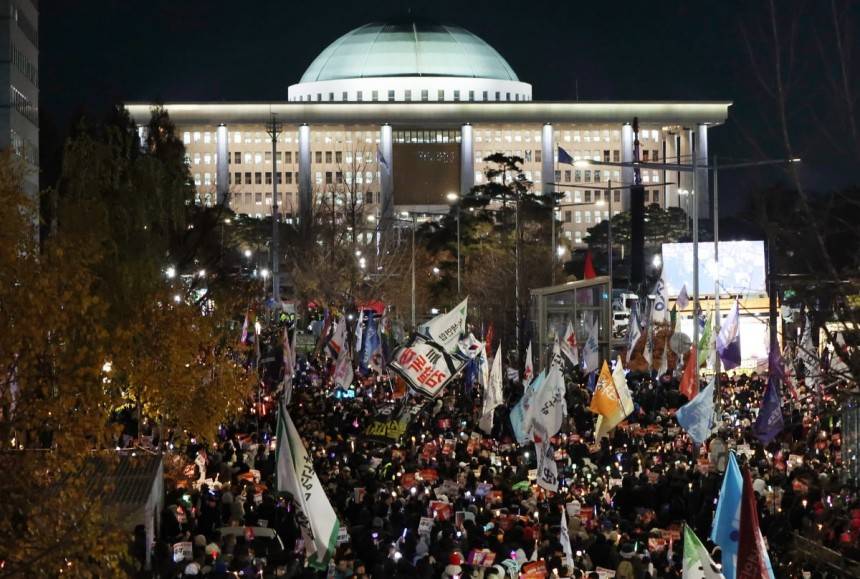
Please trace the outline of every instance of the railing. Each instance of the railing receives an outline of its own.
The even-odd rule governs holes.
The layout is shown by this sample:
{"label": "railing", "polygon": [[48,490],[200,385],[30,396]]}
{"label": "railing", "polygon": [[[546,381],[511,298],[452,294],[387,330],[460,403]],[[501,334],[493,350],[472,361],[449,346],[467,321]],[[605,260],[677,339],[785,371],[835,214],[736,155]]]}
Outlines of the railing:
{"label": "railing", "polygon": [[793,549],[796,553],[814,563],[827,566],[832,571],[846,577],[860,577],[860,562],[855,561],[846,557],[840,553],[802,536],[797,533],[793,533]]}

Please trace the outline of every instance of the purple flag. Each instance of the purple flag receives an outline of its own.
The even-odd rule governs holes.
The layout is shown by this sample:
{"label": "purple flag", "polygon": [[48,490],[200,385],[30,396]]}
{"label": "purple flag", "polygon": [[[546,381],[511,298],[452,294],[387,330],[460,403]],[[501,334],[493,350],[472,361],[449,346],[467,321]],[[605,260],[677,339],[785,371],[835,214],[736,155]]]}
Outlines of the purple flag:
{"label": "purple flag", "polygon": [[769,364],[768,381],[764,398],[755,423],[753,427],[754,435],[765,445],[771,442],[783,429],[784,421],[781,409],[781,396],[779,390],[779,384],[783,374],[780,354],[775,348],[769,357]]}
{"label": "purple flag", "polygon": [[741,360],[740,335],[739,328],[739,304],[737,298],[724,323],[720,329],[717,339],[717,350],[725,370],[729,370],[740,366]]}

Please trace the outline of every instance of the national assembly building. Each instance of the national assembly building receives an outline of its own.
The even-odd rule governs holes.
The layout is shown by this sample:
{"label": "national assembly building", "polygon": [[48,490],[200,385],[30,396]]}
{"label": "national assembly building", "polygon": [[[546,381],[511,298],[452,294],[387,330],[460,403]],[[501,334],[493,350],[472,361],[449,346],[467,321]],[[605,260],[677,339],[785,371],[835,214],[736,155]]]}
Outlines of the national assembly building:
{"label": "national assembly building", "polygon": [[[289,87],[285,101],[223,103],[214,101],[163,103],[183,140],[200,204],[228,203],[234,212],[260,218],[272,214],[274,189],[280,218],[291,224],[309,219],[320,200],[344,192],[357,196],[366,214],[383,218],[406,212],[410,214],[436,213],[447,208],[454,194],[463,195],[484,179],[485,157],[497,152],[523,157],[523,172],[537,192],[561,192],[557,216],[563,236],[573,245],[580,244],[588,228],[609,217],[607,181],[613,182],[613,212],[628,207],[627,185],[633,182],[633,167],[558,163],[558,146],[575,160],[621,163],[634,161],[634,118],[638,119],[640,161],[689,164],[695,156],[702,166],[707,164],[708,128],[725,122],[730,102],[625,101],[617,102],[535,100],[531,83],[524,82],[496,50],[471,32],[457,26],[411,22],[369,23],[338,37],[312,61],[299,81]],[[708,215],[707,171],[702,169],[696,181],[700,190],[695,192],[691,172],[641,169],[646,202],[689,209],[697,200],[700,216]],[[152,103],[128,104],[133,119],[144,128],[149,121]],[[278,129],[274,151],[269,131],[274,120]]]}

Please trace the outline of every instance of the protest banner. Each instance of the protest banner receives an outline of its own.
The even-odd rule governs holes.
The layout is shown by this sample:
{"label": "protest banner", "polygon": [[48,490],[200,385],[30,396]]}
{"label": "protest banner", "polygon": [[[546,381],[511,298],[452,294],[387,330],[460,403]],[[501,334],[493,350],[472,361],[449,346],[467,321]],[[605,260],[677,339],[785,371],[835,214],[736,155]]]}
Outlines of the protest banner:
{"label": "protest banner", "polygon": [[389,367],[403,378],[414,390],[431,398],[438,397],[448,382],[458,374],[465,366],[465,360],[453,355],[421,336],[417,336],[410,344],[399,349],[395,353]]}

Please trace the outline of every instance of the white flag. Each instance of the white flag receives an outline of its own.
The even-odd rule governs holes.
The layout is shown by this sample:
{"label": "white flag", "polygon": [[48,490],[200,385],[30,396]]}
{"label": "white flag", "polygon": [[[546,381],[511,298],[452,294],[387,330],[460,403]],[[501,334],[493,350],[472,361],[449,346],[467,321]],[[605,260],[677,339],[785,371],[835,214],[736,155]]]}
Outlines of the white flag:
{"label": "white flag", "polygon": [[351,386],[354,377],[353,364],[349,348],[342,348],[337,358],[333,376],[333,380],[336,387],[346,390]]}
{"label": "white flag", "polygon": [[465,332],[466,327],[467,307],[468,298],[466,298],[451,311],[438,315],[419,327],[418,332],[429,338],[440,346],[446,351],[452,354],[458,352],[458,345],[461,337]]}
{"label": "white flag", "polygon": [[669,337],[667,334],[665,339],[658,369],[658,377],[665,375],[668,371],[668,361],[669,341]]}
{"label": "white flag", "polygon": [[635,304],[630,314],[628,328],[627,353],[627,362],[629,363],[632,357],[634,349],[636,345],[641,337],[641,330],[639,322],[638,308]]}
{"label": "white flag", "polygon": [[575,368],[579,363],[579,357],[577,340],[573,324],[569,320],[565,334],[561,343],[560,342],[561,351],[570,361]]}
{"label": "white flag", "polygon": [[355,339],[354,348],[357,353],[361,352],[362,346],[363,327],[364,321],[364,311],[362,310],[359,315],[358,321],[357,321],[355,329]]}
{"label": "white flag", "polygon": [[325,570],[335,551],[340,525],[333,508],[314,470],[312,461],[285,407],[282,406],[279,416],[277,436],[278,447],[276,465],[277,491],[290,493],[297,510],[297,518],[301,527],[309,566],[319,570]]}
{"label": "white flag", "polygon": [[331,338],[327,345],[330,356],[334,359],[338,359],[341,350],[345,348],[347,336],[346,321],[344,317],[342,317],[335,323]]}
{"label": "white flag", "polygon": [[537,389],[529,402],[524,421],[527,432],[536,440],[539,438],[545,442],[560,431],[562,425],[567,412],[565,396],[566,390],[563,375],[560,367],[556,364],[551,364],[541,387]]}
{"label": "white flag", "polygon": [[651,313],[651,321],[658,323],[665,322],[668,314],[668,292],[666,284],[662,276],[662,274],[656,285],[654,291],[655,298],[652,304]]}
{"label": "white flag", "polygon": [[565,556],[564,559],[564,563],[566,568],[567,576],[572,576],[574,569],[574,562],[572,549],[570,540],[566,514],[566,509],[562,509],[562,512],[560,526],[560,535],[559,539]]}
{"label": "white flag", "polygon": [[535,450],[537,457],[537,485],[551,492],[558,492],[558,479],[557,464],[554,458],[554,451],[548,439],[543,442],[539,442],[535,443]]}
{"label": "white flag", "polygon": [[485,433],[490,434],[492,430],[494,411],[496,407],[502,404],[504,400],[503,387],[501,345],[499,345],[492,364],[492,368],[489,374],[489,378],[484,390],[484,397],[483,401],[482,414],[479,425]]}
{"label": "white flag", "polygon": [[676,300],[678,308],[682,310],[686,308],[689,303],[689,297],[687,291],[686,284],[684,284],[681,289]]}
{"label": "white flag", "polygon": [[653,337],[651,333],[651,329],[650,324],[646,330],[646,334],[645,345],[643,351],[643,357],[647,363],[647,367],[649,374],[653,366],[653,352],[652,347]]}
{"label": "white flag", "polygon": [[599,321],[597,316],[592,314],[593,319],[589,328],[589,332],[587,340],[583,348],[582,361],[586,374],[598,370],[599,358]]}
{"label": "white flag", "polygon": [[523,384],[526,385],[531,382],[534,377],[534,370],[532,352],[532,346],[531,341],[526,349],[525,358],[525,364],[522,379]]}
{"label": "white flag", "polygon": [[626,380],[626,375],[619,355],[618,360],[613,372],[612,377],[619,399],[625,417],[630,415],[634,410],[634,404]]}

